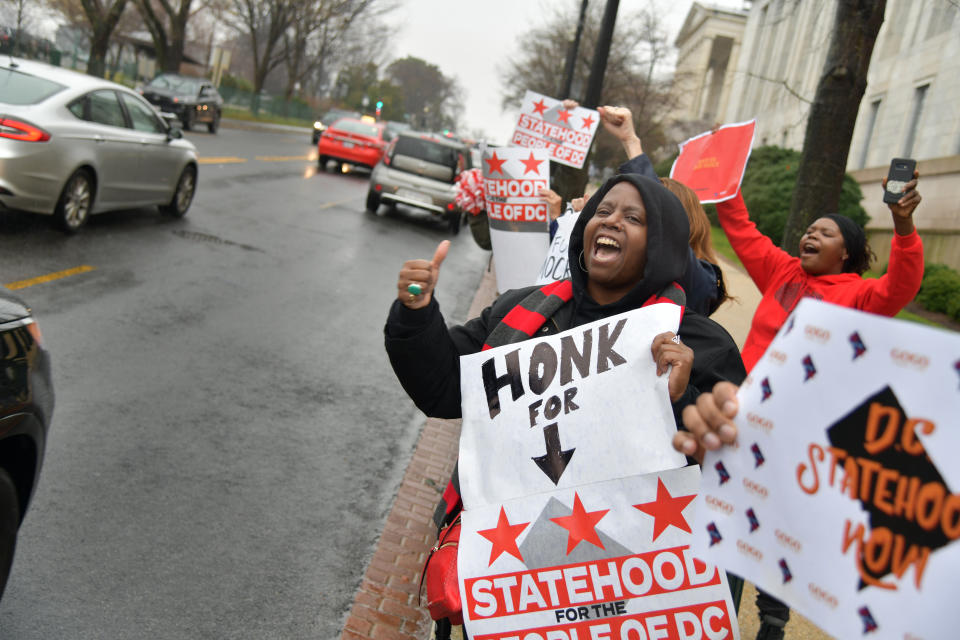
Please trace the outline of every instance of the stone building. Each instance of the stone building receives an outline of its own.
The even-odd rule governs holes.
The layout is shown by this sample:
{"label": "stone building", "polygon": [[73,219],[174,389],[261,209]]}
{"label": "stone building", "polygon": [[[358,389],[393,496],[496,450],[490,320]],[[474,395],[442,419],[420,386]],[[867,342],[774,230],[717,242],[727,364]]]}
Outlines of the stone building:
{"label": "stone building", "polygon": [[[866,92],[861,103],[846,166],[862,186],[865,197],[862,203],[871,218],[868,226],[874,246],[884,261],[892,226],[889,211],[881,201],[879,184],[894,156],[916,158],[921,176],[920,190],[924,200],[915,217],[924,238],[928,262],[943,262],[960,269],[960,200],[955,196],[960,182],[960,58],[960,5],[950,0],[887,0],[885,19],[878,36],[872,56]],[[773,144],[801,150],[808,115],[825,60],[835,14],[836,0],[760,0],[753,2],[746,21],[741,48],[728,97],[718,119],[730,123],[757,118],[756,145]],[[700,10],[694,4],[687,21]]]}

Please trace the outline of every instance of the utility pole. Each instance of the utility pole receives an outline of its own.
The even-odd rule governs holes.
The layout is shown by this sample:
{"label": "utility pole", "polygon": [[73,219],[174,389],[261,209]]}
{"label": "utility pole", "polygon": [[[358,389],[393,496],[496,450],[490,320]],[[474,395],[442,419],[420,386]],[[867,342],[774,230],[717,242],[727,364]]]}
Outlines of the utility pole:
{"label": "utility pole", "polygon": [[569,48],[565,64],[563,80],[557,96],[561,100],[568,98],[571,94],[574,75],[576,58],[578,53],[586,16],[588,4],[588,0],[582,0],[579,17],[574,39]]}
{"label": "utility pole", "polygon": [[[595,50],[586,92],[581,102],[582,106],[589,108],[595,108],[599,105],[602,94],[603,82],[619,5],[619,0],[607,0]],[[578,170],[565,166],[560,166],[556,173],[553,188],[565,202],[583,195],[588,179],[589,155],[583,168]]]}

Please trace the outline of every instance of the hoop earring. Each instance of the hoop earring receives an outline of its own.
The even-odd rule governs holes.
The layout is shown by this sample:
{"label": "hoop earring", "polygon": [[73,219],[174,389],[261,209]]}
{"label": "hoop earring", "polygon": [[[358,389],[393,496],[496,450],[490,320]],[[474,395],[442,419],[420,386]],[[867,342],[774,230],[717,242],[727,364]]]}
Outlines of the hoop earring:
{"label": "hoop earring", "polygon": [[578,259],[579,265],[584,272],[588,274],[588,270],[584,263],[584,252],[582,249],[578,257]]}

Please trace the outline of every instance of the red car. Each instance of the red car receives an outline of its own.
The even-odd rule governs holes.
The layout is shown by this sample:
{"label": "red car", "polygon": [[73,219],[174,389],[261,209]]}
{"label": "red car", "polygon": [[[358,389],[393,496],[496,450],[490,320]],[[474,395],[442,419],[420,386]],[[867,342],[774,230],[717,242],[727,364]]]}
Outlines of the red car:
{"label": "red car", "polygon": [[330,125],[323,133],[318,142],[318,166],[324,171],[329,160],[364,166],[371,169],[378,163],[383,155],[387,142],[384,138],[384,125],[377,123],[371,123],[351,118],[343,118]]}

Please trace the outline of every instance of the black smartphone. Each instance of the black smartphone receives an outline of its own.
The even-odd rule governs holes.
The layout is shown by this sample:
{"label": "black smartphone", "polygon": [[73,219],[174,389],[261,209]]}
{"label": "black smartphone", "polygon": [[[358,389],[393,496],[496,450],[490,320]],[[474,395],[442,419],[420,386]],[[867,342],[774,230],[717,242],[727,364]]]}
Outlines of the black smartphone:
{"label": "black smartphone", "polygon": [[883,197],[883,202],[893,204],[897,203],[903,194],[906,183],[912,180],[916,165],[916,161],[908,158],[894,158],[891,162],[887,178],[887,182]]}

